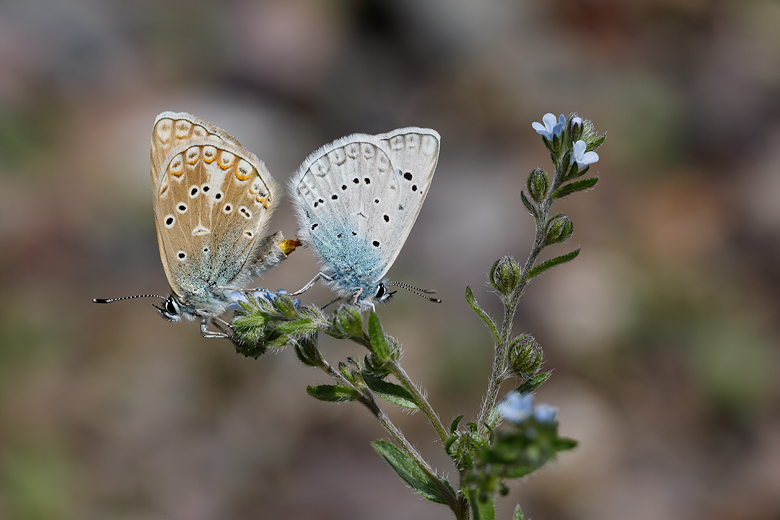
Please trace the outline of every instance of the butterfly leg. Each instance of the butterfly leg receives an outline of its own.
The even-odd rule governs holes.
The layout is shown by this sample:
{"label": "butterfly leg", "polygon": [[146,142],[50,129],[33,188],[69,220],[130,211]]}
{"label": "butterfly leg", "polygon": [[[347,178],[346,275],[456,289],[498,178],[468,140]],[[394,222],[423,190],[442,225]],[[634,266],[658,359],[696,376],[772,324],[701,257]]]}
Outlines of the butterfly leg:
{"label": "butterfly leg", "polygon": [[[201,322],[201,326],[200,328],[202,337],[207,338],[230,338],[229,334],[218,324],[216,322],[212,322],[212,319],[208,317],[204,317]],[[209,323],[213,323],[214,325],[220,332],[209,331],[208,328]]]}
{"label": "butterfly leg", "polygon": [[325,274],[320,272],[311,279],[303,288],[289,295],[294,296],[301,294],[311,288],[319,279],[323,279],[327,281],[332,281],[332,278]]}
{"label": "butterfly leg", "polygon": [[329,302],[325,305],[320,308],[323,310],[332,304],[333,304],[341,300],[342,299],[341,297],[337,297]]}
{"label": "butterfly leg", "polygon": [[365,301],[359,301],[360,296],[364,290],[360,287],[353,295],[351,302],[351,304],[360,307],[361,310],[368,310],[369,308],[374,311],[376,310],[375,304],[373,302]]}

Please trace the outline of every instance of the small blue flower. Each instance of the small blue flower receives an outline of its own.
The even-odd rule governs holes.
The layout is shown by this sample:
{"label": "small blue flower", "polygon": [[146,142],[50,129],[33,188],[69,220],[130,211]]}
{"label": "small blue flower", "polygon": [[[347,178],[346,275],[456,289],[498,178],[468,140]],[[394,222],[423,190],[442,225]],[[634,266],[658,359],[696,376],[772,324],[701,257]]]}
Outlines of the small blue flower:
{"label": "small blue flower", "polygon": [[243,291],[234,290],[229,295],[228,299],[231,303],[228,305],[227,310],[234,310],[242,308],[238,302],[248,302],[248,299]]}
{"label": "small blue flower", "polygon": [[497,409],[500,415],[505,419],[516,424],[520,424],[533,414],[533,395],[529,393],[521,394],[517,392],[512,392],[502,401],[498,404]]}
{"label": "small blue flower", "polygon": [[514,391],[497,405],[497,410],[503,419],[515,424],[521,424],[532,416],[538,423],[543,424],[555,425],[558,411],[557,408],[544,403],[534,406],[534,396],[530,393],[519,393]]}
{"label": "small blue flower", "polygon": [[585,151],[587,146],[584,140],[580,140],[574,143],[573,151],[570,162],[571,165],[576,162],[579,168],[598,162],[599,158],[597,153],[592,151],[588,152]]}
{"label": "small blue flower", "polygon": [[532,127],[536,130],[535,131],[549,140],[553,140],[553,136],[559,136],[561,133],[565,125],[565,116],[561,114],[557,122],[554,114],[548,113],[542,117],[543,124],[536,122],[532,123]]}
{"label": "small blue flower", "polygon": [[556,419],[558,411],[558,408],[549,405],[544,403],[541,403],[534,408],[533,416],[535,420],[539,423],[553,425],[556,423]]}
{"label": "small blue flower", "polygon": [[581,127],[582,127],[582,119],[579,117],[573,117],[571,121],[572,127],[574,127],[578,125]]}

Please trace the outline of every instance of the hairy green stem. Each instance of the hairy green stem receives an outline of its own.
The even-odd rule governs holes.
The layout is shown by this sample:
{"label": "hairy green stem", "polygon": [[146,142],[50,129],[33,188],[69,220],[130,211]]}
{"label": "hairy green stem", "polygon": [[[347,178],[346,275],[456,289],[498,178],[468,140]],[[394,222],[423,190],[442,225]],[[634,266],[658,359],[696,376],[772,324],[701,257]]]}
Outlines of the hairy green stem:
{"label": "hairy green stem", "polygon": [[538,208],[538,217],[536,224],[534,243],[520,274],[520,280],[512,293],[502,298],[504,309],[504,315],[500,331],[499,343],[495,346],[492,370],[487,390],[477,419],[478,431],[483,436],[488,433],[487,420],[498,399],[501,385],[506,379],[508,364],[508,348],[511,338],[513,323],[519,300],[528,282],[528,275],[543,248],[546,235],[549,212],[553,202],[550,196],[561,184],[561,169],[558,166],[551,186],[542,202]]}
{"label": "hairy green stem", "polygon": [[449,508],[455,513],[457,520],[468,520],[468,507],[465,508],[465,517],[463,511],[463,501],[453,494],[451,489],[444,485],[440,478],[419,452],[406,438],[401,430],[396,426],[376,403],[370,390],[357,388],[337,370],[332,367],[325,359],[319,367],[340,384],[359,392],[359,400],[377,419],[385,430],[399,446],[421,469],[447,499]]}
{"label": "hairy green stem", "polygon": [[[424,395],[411,379],[402,367],[395,361],[391,359],[387,361],[387,365],[391,372],[402,384],[407,389],[412,393],[421,409],[436,432],[442,442],[446,443],[449,438],[449,435],[439,416],[432,407]],[[371,351],[373,351],[373,347],[369,336],[365,334],[362,336],[356,336],[351,338],[356,342],[364,346]]]}
{"label": "hairy green stem", "polygon": [[403,368],[396,361],[389,360],[387,365],[390,370],[402,384],[406,388],[412,393],[419,407],[426,416],[443,443],[446,443],[449,438],[449,435],[439,416],[431,406],[424,395],[409,377]]}

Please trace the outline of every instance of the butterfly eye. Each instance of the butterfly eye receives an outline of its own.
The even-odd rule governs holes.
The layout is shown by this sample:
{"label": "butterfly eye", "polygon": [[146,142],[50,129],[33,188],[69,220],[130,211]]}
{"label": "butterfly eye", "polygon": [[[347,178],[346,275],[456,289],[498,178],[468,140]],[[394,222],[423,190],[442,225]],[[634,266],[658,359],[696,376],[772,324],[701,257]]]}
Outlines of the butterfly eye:
{"label": "butterfly eye", "polygon": [[380,283],[377,289],[377,291],[375,295],[376,298],[381,300],[382,296],[385,294],[386,290],[384,286],[384,284]]}
{"label": "butterfly eye", "polygon": [[167,300],[165,303],[165,309],[168,313],[173,315],[177,314],[177,310],[172,300]]}

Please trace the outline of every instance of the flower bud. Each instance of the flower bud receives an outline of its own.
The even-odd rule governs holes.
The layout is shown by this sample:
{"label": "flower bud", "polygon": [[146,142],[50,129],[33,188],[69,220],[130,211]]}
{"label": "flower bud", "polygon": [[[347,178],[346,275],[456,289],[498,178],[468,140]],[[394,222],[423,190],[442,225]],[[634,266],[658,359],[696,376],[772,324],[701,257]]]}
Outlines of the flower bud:
{"label": "flower bud", "polygon": [[573,224],[566,215],[560,214],[551,218],[548,222],[547,231],[545,239],[545,245],[549,245],[564,242],[573,234]]}
{"label": "flower bud", "polygon": [[323,365],[323,360],[320,351],[318,350],[317,339],[316,335],[300,337],[294,346],[295,353],[298,358],[304,365],[314,367],[319,367]]}
{"label": "flower bud", "polygon": [[580,139],[583,134],[584,129],[583,122],[582,118],[575,116],[570,119],[569,124],[569,135],[572,142],[575,142]]}
{"label": "flower bud", "polygon": [[332,322],[334,331],[343,336],[342,339],[351,336],[363,336],[363,328],[360,312],[354,307],[345,305],[338,309],[334,315]]}
{"label": "flower bud", "polygon": [[532,336],[527,334],[524,334],[514,339],[509,346],[508,357],[510,370],[516,375],[522,379],[528,379],[537,373],[541,366],[543,359],[543,352],[540,346]]}
{"label": "flower bud", "polygon": [[520,267],[512,257],[504,256],[495,262],[491,268],[489,275],[491,285],[502,294],[506,295],[512,292],[517,285],[520,277]]}
{"label": "flower bud", "polygon": [[527,181],[527,187],[530,194],[534,201],[540,203],[547,194],[549,187],[549,180],[546,173],[542,170],[536,167],[529,175]]}

